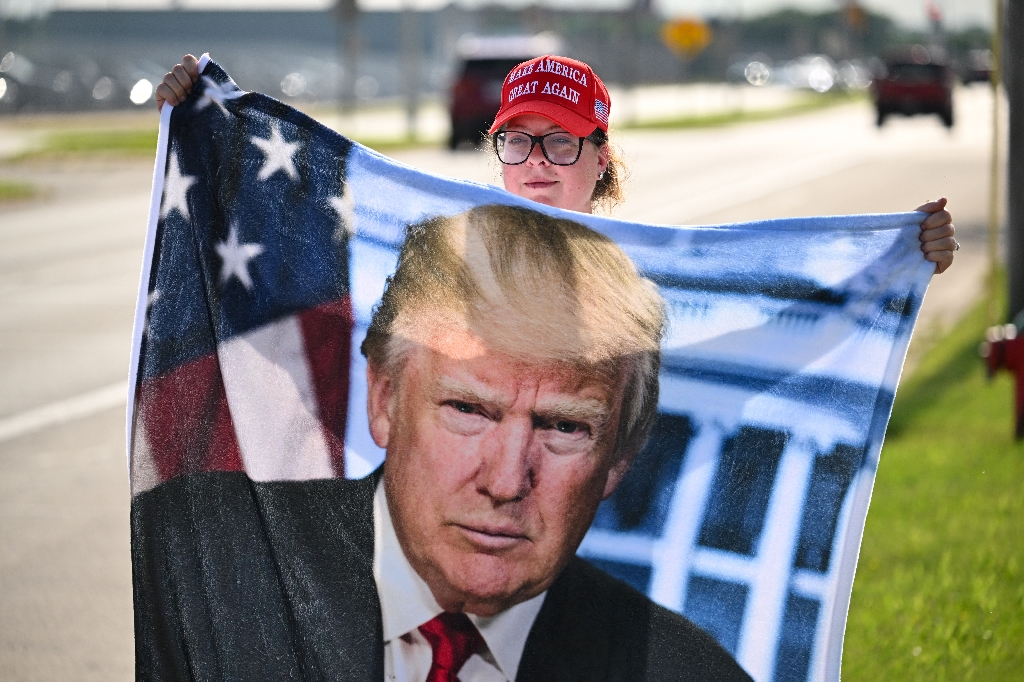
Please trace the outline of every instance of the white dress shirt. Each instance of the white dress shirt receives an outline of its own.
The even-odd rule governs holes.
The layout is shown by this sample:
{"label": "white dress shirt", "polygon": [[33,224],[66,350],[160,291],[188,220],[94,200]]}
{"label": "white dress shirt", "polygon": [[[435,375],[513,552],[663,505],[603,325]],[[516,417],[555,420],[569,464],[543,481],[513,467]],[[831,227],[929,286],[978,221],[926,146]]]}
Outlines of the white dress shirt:
{"label": "white dress shirt", "polygon": [[[395,532],[381,480],[375,492],[373,515],[375,537],[373,570],[381,605],[383,626],[385,680],[399,682],[424,682],[430,670],[433,655],[431,646],[417,628],[444,611],[437,603],[428,586],[409,563],[402,550]],[[514,682],[528,634],[546,596],[545,592],[492,617],[484,618],[468,614],[482,635],[487,648],[471,657],[458,674],[459,682]]]}

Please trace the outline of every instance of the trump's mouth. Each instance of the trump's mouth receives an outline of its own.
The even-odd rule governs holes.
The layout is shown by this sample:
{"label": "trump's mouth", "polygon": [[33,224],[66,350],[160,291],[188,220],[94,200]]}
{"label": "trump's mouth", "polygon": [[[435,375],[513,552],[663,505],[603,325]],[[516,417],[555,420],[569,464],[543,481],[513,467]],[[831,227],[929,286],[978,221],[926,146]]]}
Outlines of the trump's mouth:
{"label": "trump's mouth", "polygon": [[529,540],[527,536],[517,529],[509,527],[499,526],[454,524],[460,530],[465,538],[472,544],[485,551],[497,551],[510,549]]}

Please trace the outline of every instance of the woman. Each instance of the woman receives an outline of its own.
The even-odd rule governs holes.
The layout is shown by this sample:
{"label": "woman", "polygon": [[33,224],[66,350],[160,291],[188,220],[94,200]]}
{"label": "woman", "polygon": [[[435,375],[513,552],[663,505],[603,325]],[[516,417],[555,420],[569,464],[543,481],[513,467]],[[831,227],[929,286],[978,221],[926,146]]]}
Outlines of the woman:
{"label": "woman", "polygon": [[[610,208],[622,200],[623,166],[609,145],[608,134],[609,94],[603,83],[585,63],[563,57],[544,56],[519,64],[505,79],[502,90],[502,105],[490,130],[494,149],[501,163],[505,189],[512,193],[550,206],[587,213],[600,206]],[[959,246],[955,239],[951,215],[945,208],[947,200],[942,198],[924,204],[915,210],[930,214],[921,224],[921,248],[927,260],[935,263],[935,273],[942,273],[949,267]],[[198,60],[187,54],[166,76],[155,92],[158,109],[166,102],[175,106],[184,101],[199,77]]]}

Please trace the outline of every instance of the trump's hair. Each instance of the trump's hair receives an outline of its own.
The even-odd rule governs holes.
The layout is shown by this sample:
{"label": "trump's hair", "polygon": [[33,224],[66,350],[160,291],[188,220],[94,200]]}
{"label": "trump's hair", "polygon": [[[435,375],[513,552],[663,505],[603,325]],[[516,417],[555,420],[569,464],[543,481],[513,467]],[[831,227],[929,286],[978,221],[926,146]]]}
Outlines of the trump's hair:
{"label": "trump's hair", "polygon": [[639,276],[632,261],[612,240],[581,224],[520,207],[485,205],[451,217],[439,217],[409,226],[396,271],[388,280],[361,349],[371,364],[398,380],[409,348],[445,327],[459,327],[479,337],[487,347],[533,362],[567,363],[622,381],[621,414],[614,447],[618,457],[634,457],[643,445],[656,415],[661,341],[665,324],[664,304],[653,283]]}

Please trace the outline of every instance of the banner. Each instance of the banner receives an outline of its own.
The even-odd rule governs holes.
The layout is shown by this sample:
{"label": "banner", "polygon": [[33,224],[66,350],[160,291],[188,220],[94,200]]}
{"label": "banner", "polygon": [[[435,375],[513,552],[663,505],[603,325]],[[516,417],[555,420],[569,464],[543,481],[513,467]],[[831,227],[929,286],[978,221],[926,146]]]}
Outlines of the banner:
{"label": "banner", "polygon": [[[380,614],[342,607],[325,616],[331,585],[368,582],[368,567],[317,574],[307,551],[329,562],[327,545],[304,526],[281,521],[274,482],[364,480],[385,460],[368,418],[367,360],[360,350],[407,236],[443,223],[462,235],[469,271],[473,271],[473,222],[525,219],[577,237],[624,256],[659,300],[665,323],[660,348],[633,350],[658,366],[657,412],[645,443],[612,495],[602,502],[576,554],[707,631],[757,681],[839,680],[843,635],[858,553],[880,451],[909,339],[933,268],[918,249],[920,214],[861,215],[694,227],[646,225],[548,208],[489,186],[428,175],[362,147],[268,96],[242,92],[216,64],[203,58],[201,79],[187,103],[163,110],[148,236],[135,326],[128,419],[139,679],[234,679],[248,669],[239,657],[275,655],[283,676],[365,679],[378,676],[380,661],[354,661],[356,650],[376,651]],[[619,296],[599,275],[570,295],[584,310],[586,296]],[[230,474],[252,493],[245,503],[222,495],[218,477]],[[470,400],[444,403],[489,424],[505,423]],[[581,419],[536,426],[557,439],[581,433]],[[304,641],[340,626],[357,645]],[[622,326],[608,322],[579,333],[595,345]],[[363,527],[326,502],[307,512]],[[558,351],[559,334],[524,330],[538,345]],[[558,264],[563,254],[538,249],[537,257]],[[237,602],[223,601],[222,589],[249,596]],[[204,667],[202,647],[218,664]],[[265,553],[237,558],[255,546]]]}

